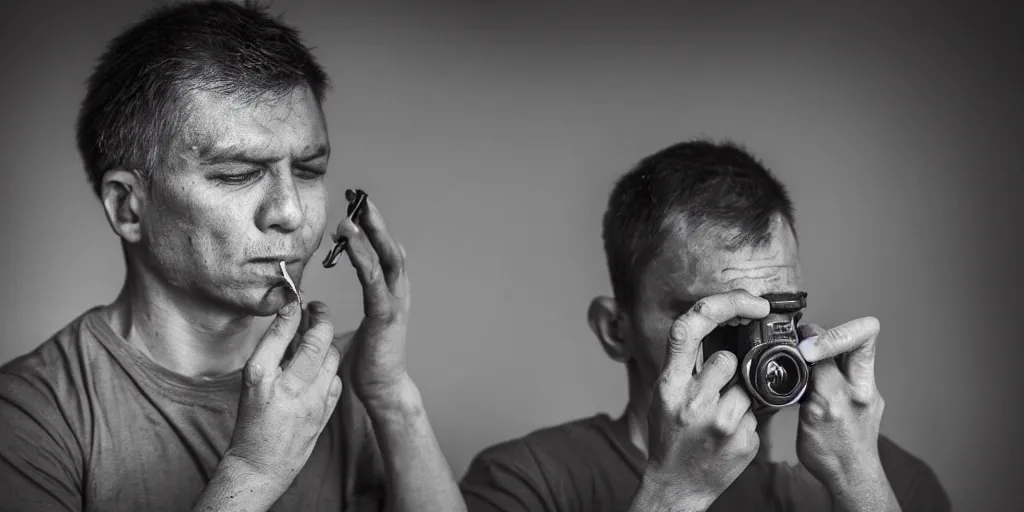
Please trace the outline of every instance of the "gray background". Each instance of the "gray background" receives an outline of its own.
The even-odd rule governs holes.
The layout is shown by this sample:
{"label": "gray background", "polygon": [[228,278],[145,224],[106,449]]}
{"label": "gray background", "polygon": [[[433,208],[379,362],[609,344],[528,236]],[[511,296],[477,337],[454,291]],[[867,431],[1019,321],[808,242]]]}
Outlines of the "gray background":
{"label": "gray background", "polygon": [[[733,137],[751,146],[791,189],[797,210],[811,321],[830,325],[873,314],[883,323],[876,375],[887,405],[882,431],[933,465],[961,510],[995,510],[1020,488],[1020,429],[1010,417],[1020,407],[1019,282],[1019,141],[1021,135],[1020,8],[936,4],[841,8],[774,2],[743,6],[726,3],[558,2],[345,2],[277,0],[275,9],[300,28],[336,82],[326,106],[333,146],[330,183],[333,218],[342,215],[344,188],[364,187],[381,207],[392,231],[408,249],[414,295],[408,357],[442,445],[458,475],[482,447],[538,428],[600,411],[618,414],[625,401],[624,370],[606,358],[584,322],[589,299],[610,292],[600,241],[600,219],[612,181],[640,157],[691,136]],[[111,301],[123,281],[122,253],[88,187],[74,147],[73,122],[86,77],[105,42],[153,2],[66,2],[39,0],[5,11],[2,30],[3,114],[0,118],[3,188],[1,362],[28,351],[88,307]],[[358,282],[345,264],[330,272],[318,266],[325,245],[307,272],[304,289],[333,307],[339,328],[354,328],[360,317]],[[793,459],[793,415],[790,410],[777,427],[778,458]]]}

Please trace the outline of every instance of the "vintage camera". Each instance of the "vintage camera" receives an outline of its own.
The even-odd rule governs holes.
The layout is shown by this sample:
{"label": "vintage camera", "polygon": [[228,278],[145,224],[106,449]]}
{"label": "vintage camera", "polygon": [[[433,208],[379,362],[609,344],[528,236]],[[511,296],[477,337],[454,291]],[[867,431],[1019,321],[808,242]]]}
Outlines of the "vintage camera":
{"label": "vintage camera", "polygon": [[721,326],[704,340],[704,354],[705,360],[718,350],[729,350],[735,354],[739,363],[731,384],[742,381],[753,402],[753,409],[758,410],[785,407],[799,402],[808,386],[810,369],[797,348],[799,341],[797,326],[806,305],[807,294],[802,292],[761,295],[770,302],[770,312],[767,317],[739,326]]}

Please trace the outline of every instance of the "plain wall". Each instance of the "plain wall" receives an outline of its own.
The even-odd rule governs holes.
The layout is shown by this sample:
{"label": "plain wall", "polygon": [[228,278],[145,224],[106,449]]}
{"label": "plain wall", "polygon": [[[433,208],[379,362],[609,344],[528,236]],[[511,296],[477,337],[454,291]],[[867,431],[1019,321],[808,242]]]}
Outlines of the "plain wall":
{"label": "plain wall", "polygon": [[[882,432],[933,465],[960,510],[995,510],[1020,488],[1020,430],[1011,416],[1019,406],[1019,229],[1020,111],[1020,8],[935,4],[840,8],[776,2],[741,7],[726,3],[407,2],[276,1],[273,8],[301,29],[335,82],[326,106],[333,148],[330,182],[333,218],[343,215],[343,189],[363,187],[380,206],[393,233],[407,248],[414,296],[408,360],[448,459],[459,476],[480,448],[536,429],[602,411],[618,415],[627,398],[624,369],[607,359],[584,321],[590,298],[610,292],[600,238],[600,220],[612,182],[640,158],[678,140],[702,135],[733,138],[750,146],[789,187],[796,206],[811,321],[830,326],[867,314],[882,320],[876,378],[887,404]],[[152,2],[66,2],[39,0],[5,9],[2,52],[4,116],[0,117],[3,188],[1,362],[32,349],[86,308],[111,301],[124,279],[120,248],[88,186],[74,144],[74,120],[86,79],[105,42]],[[332,306],[339,329],[355,328],[361,315],[358,283],[347,264],[329,272],[319,266],[326,243],[307,270],[304,290]],[[785,413],[776,428],[780,457],[793,459],[794,410]]]}

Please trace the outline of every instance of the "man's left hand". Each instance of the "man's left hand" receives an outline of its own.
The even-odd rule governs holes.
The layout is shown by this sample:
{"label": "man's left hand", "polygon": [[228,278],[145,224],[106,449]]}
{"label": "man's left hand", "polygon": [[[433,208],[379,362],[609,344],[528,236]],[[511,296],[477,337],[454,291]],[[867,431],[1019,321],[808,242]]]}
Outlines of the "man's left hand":
{"label": "man's left hand", "polygon": [[409,281],[406,271],[404,249],[389,234],[381,214],[372,201],[367,198],[363,213],[353,222],[346,219],[340,223],[334,238],[348,237],[347,252],[363,289],[364,307],[364,318],[353,337],[352,385],[354,391],[363,403],[369,406],[389,406],[401,402],[410,382],[406,367],[406,343],[407,321],[410,308]]}
{"label": "man's left hand", "polygon": [[883,470],[878,451],[878,437],[884,402],[875,384],[874,367],[877,339],[880,327],[877,318],[863,317],[827,330],[812,324],[800,326],[801,338],[807,338],[798,346],[805,359],[813,364],[808,393],[800,407],[800,417],[797,438],[797,455],[803,465],[830,490],[839,510],[865,510],[890,511],[899,509]]}

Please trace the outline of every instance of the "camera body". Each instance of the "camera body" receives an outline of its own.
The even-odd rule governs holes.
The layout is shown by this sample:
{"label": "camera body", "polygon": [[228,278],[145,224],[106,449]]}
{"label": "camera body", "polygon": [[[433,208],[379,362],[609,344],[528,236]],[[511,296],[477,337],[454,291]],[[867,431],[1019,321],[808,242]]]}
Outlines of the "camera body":
{"label": "camera body", "polygon": [[721,326],[704,340],[704,352],[705,360],[718,350],[728,350],[735,354],[739,363],[736,373],[729,385],[741,381],[752,400],[754,410],[783,408],[799,402],[808,387],[810,368],[797,348],[799,341],[797,326],[806,305],[806,291],[791,293],[779,293],[762,295],[770,304],[770,312],[767,317],[738,326]]}

